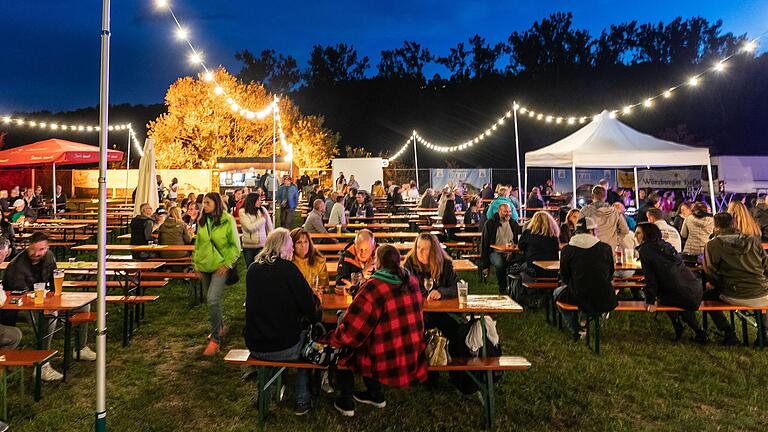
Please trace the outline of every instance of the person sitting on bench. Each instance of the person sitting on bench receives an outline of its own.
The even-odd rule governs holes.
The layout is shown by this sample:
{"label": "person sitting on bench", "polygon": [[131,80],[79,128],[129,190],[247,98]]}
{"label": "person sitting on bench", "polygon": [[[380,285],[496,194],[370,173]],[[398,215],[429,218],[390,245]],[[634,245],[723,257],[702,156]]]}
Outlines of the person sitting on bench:
{"label": "person sitting on bench", "polygon": [[[132,245],[148,245],[150,241],[154,241],[153,233],[155,229],[155,223],[152,217],[154,212],[150,204],[144,202],[140,207],[140,213],[131,220],[130,225],[130,232],[131,236],[130,243]],[[147,259],[153,255],[150,251],[133,251],[132,255],[134,259]]]}
{"label": "person sitting on bench", "polygon": [[[768,255],[762,248],[757,237],[745,235],[734,228],[732,215],[723,212],[714,215],[714,229],[713,238],[706,243],[704,268],[707,279],[715,288],[704,292],[703,296],[704,300],[720,300],[730,304],[759,307],[764,306],[768,308]],[[718,329],[725,334],[723,345],[739,345],[739,340],[734,330],[721,311],[709,312]],[[768,314],[763,316],[768,320]]]}
{"label": "person sitting on bench", "polygon": [[[577,220],[575,234],[561,251],[560,268],[561,281],[564,285],[554,291],[553,295],[555,300],[575,305],[579,308],[579,314],[600,314],[612,311],[619,304],[612,283],[614,271],[613,250],[607,243],[601,242],[597,236],[597,222],[590,217],[584,217]],[[575,311],[569,311],[561,310],[565,327],[571,332],[575,342],[580,338],[580,324]]]}
{"label": "person sitting on bench", "polygon": [[503,246],[517,243],[520,227],[512,218],[512,206],[506,202],[502,202],[498,207],[497,211],[484,225],[481,236],[481,254],[483,274],[487,275],[488,271],[491,266],[494,268],[497,279],[499,292],[503,294],[507,292],[507,263],[508,255],[502,252],[493,250],[490,245],[499,245]]}
{"label": "person sitting on bench", "polygon": [[357,288],[357,281],[353,275],[357,273],[361,276],[361,280],[366,279],[373,273],[374,253],[376,249],[376,245],[374,233],[367,229],[362,229],[357,232],[354,241],[346,246],[342,252],[338,263],[336,279],[336,285],[337,289],[341,288],[348,289],[352,288],[353,290]]}
{"label": "person sitting on bench", "polygon": [[[5,350],[16,349],[22,338],[22,332],[17,327],[0,324],[0,350]],[[11,251],[10,244],[6,238],[0,237],[0,262],[3,262],[9,255]],[[4,290],[0,290],[0,308],[6,303],[6,295]]]}
{"label": "person sitting on bench", "polygon": [[[50,287],[54,287],[53,272],[57,268],[55,255],[49,250],[49,236],[42,232],[34,232],[29,240],[29,244],[25,251],[18,254],[9,264],[5,272],[3,283],[3,289],[13,291],[31,291],[36,283],[47,283]],[[80,338],[79,343],[81,360],[96,361],[96,354],[87,345],[87,324],[81,324],[79,330]],[[45,329],[46,335],[43,339],[43,349],[50,350],[57,317],[57,312],[52,312],[45,318],[47,322]],[[49,362],[41,367],[41,378],[45,381],[62,380],[64,375],[53,369]],[[90,304],[81,308],[72,310],[73,313],[82,312],[90,312]],[[16,316],[11,316],[12,321],[16,322]],[[6,321],[5,315],[2,321]]]}
{"label": "person sitting on bench", "polygon": [[[347,348],[348,354],[340,359],[337,377],[341,395],[334,403],[335,408],[344,416],[355,416],[355,401],[383,409],[387,405],[380,384],[395,387],[406,387],[425,381],[427,377],[427,362],[425,352],[424,329],[421,293],[417,279],[401,266],[400,253],[391,245],[382,245],[376,251],[376,272],[361,287],[337,328],[325,338],[333,347]],[[354,392],[354,373],[361,375],[366,386],[366,392]]]}
{"label": "person sitting on bench", "polygon": [[[263,249],[248,269],[246,276],[246,305],[244,338],[253,358],[270,361],[298,361],[307,338],[307,331],[302,327],[302,323],[317,323],[320,319],[320,301],[312,290],[297,266],[292,263],[293,253],[293,242],[287,229],[279,227],[268,235]],[[296,396],[295,415],[303,415],[310,411],[309,369],[298,369],[295,387]]]}
{"label": "person sitting on bench", "polygon": [[638,251],[645,279],[645,290],[646,311],[654,313],[658,304],[682,308],[684,312],[669,311],[667,314],[672,322],[675,334],[675,341],[681,340],[684,330],[683,322],[693,330],[695,335],[692,340],[699,343],[706,343],[708,339],[707,335],[699,325],[695,313],[700,307],[702,296],[702,290],[701,283],[685,265],[680,254],[673,245],[663,239],[663,234],[655,218],[654,211],[661,211],[655,208],[647,211],[649,222],[640,223],[636,228],[636,239],[639,243]]}

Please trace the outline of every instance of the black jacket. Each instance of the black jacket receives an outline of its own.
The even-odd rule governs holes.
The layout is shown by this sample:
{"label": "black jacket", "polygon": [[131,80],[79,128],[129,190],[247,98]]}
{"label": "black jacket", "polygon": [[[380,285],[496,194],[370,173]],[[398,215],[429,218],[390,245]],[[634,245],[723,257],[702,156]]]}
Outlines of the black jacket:
{"label": "black jacket", "polygon": [[297,267],[291,262],[278,257],[273,264],[252,264],[248,269],[246,276],[246,305],[245,324],[243,333],[246,345],[250,351],[260,353],[282,351],[297,344],[305,323],[314,323],[320,320],[320,302]]}
{"label": "black jacket", "polygon": [[15,232],[12,224],[4,218],[0,217],[0,237],[4,237],[9,241],[10,245],[10,256],[14,257],[16,253],[16,243]]}
{"label": "black jacket", "polygon": [[[337,268],[336,283],[338,285],[344,283],[340,280],[345,279],[350,282],[352,279],[351,275],[354,273],[363,271],[362,265],[357,258],[354,247],[354,241],[345,246],[340,255]],[[371,263],[374,261],[375,251],[375,246],[370,259]]]}
{"label": "black jacket", "polygon": [[559,239],[556,237],[549,237],[538,234],[532,234],[530,230],[524,230],[521,235],[519,241],[519,248],[524,254],[526,263],[529,268],[533,268],[533,261],[538,260],[559,260]]}
{"label": "black jacket", "polygon": [[639,254],[645,278],[645,285],[646,303],[653,304],[658,297],[659,304],[678,307],[691,311],[698,310],[702,300],[702,284],[684,264],[681,257],[671,244],[662,240],[654,243],[644,243],[638,247]]}
{"label": "black jacket", "polygon": [[[497,231],[500,225],[500,218],[498,213],[497,213],[483,225],[481,239],[481,252],[482,268],[490,268],[490,253],[493,251],[491,245],[495,244]],[[517,244],[520,231],[520,226],[512,218],[509,221],[513,234],[513,241]]]}
{"label": "black jacket", "polygon": [[139,215],[133,218],[130,224],[131,240],[130,245],[147,245],[149,241],[153,240],[152,234],[153,230],[154,222],[150,217]]}
{"label": "black jacket", "polygon": [[638,224],[644,222],[648,222],[646,212],[650,209],[656,207],[649,203],[645,203],[640,207],[635,216],[635,219]]}
{"label": "black jacket", "polygon": [[[438,290],[444,299],[457,297],[457,286],[458,278],[454,270],[451,259],[445,259],[443,263],[443,268],[439,280],[435,281],[433,286],[433,290]],[[419,281],[419,285],[422,293],[422,297],[426,299],[428,293],[424,286],[424,279],[432,277],[430,271],[419,271],[415,262],[416,258],[412,256],[405,261],[404,266],[409,272],[417,277]]]}
{"label": "black jacket", "polygon": [[575,230],[570,227],[567,222],[560,225],[560,234],[559,239],[560,243],[567,243],[571,240],[570,239],[574,234]]}
{"label": "black jacket", "polygon": [[350,208],[350,212],[349,216],[352,217],[358,216],[358,211],[361,211],[365,217],[372,218],[374,214],[374,210],[372,205],[370,203],[366,203],[360,204],[354,201]]}
{"label": "black jacket", "polygon": [[759,203],[753,210],[753,215],[760,227],[761,227],[762,235],[761,242],[768,242],[768,206],[764,203]]}
{"label": "black jacket", "polygon": [[[560,270],[561,281],[568,286],[561,294],[561,299],[569,303],[577,305],[581,311],[588,313],[600,313],[612,311],[618,304],[617,298],[612,283],[614,269],[613,252],[610,246],[605,243],[585,238],[588,234],[574,236],[570,243],[561,250]],[[587,244],[579,240],[583,239],[589,240]]]}
{"label": "black jacket", "polygon": [[481,228],[484,224],[485,220],[485,213],[481,211],[473,212],[469,209],[464,212],[464,219],[463,221],[465,225],[476,225]]}
{"label": "black jacket", "polygon": [[5,271],[3,282],[3,289],[11,291],[22,291],[33,290],[34,283],[49,283],[53,288],[53,272],[56,268],[56,257],[50,250],[41,260],[37,265],[33,265],[27,253],[23,252],[17,255],[8,265]]}

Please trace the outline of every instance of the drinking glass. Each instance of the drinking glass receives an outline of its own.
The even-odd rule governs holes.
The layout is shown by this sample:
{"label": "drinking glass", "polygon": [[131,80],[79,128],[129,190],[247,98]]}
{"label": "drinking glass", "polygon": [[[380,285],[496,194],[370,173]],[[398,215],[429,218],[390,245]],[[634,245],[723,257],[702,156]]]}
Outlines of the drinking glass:
{"label": "drinking glass", "polygon": [[458,297],[459,305],[462,306],[466,306],[467,302],[468,292],[468,283],[463,280],[462,280],[457,283]]}
{"label": "drinking glass", "polygon": [[433,279],[431,278],[425,278],[424,281],[424,285],[425,289],[427,292],[428,293],[432,290],[434,283]]}

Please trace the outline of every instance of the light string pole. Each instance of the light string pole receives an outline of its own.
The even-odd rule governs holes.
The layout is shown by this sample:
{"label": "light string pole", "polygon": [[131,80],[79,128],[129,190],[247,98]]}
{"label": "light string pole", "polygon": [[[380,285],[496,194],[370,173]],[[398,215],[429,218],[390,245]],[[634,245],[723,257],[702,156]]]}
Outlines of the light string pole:
{"label": "light string pole", "polygon": [[518,189],[518,201],[520,204],[520,212],[522,216],[522,208],[525,203],[523,197],[527,194],[527,190],[523,189],[523,186],[521,182],[520,148],[519,143],[518,125],[517,116],[518,105],[516,101],[513,101],[513,113],[514,129],[516,152],[517,171]]}
{"label": "light string pole", "polygon": [[132,129],[129,128],[128,134],[127,153],[127,158],[125,178],[125,204],[129,203],[128,202],[129,178],[128,180],[130,167],[131,143],[131,139]]}
{"label": "light string pole", "polygon": [[420,193],[419,178],[418,163],[416,139],[416,131],[414,130],[412,134],[413,148],[414,153],[415,171],[415,178],[417,189]]}

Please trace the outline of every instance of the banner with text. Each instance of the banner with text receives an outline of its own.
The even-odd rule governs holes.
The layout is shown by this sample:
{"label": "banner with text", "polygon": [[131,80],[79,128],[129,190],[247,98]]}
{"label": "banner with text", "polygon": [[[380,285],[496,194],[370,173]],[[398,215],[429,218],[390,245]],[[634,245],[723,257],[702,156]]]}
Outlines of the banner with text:
{"label": "banner with text", "polygon": [[455,186],[460,182],[464,183],[465,192],[471,193],[475,193],[479,191],[485,183],[492,183],[491,173],[492,169],[431,169],[431,183],[432,187],[436,192],[450,183]]}
{"label": "banner with text", "polygon": [[[615,185],[616,174],[616,170],[610,169],[576,169],[576,183],[577,189],[586,186],[590,187],[598,184],[601,179],[607,179],[611,186]],[[553,187],[555,192],[566,193],[572,193],[573,189],[572,180],[573,178],[571,169],[553,169]]]}
{"label": "banner with text", "polygon": [[[686,169],[681,168],[672,170],[638,170],[638,187],[642,188],[663,189],[686,189],[690,187],[697,187],[701,186],[702,177],[700,169]],[[632,171],[620,171],[618,176],[619,180],[619,187],[626,188],[634,188],[634,177]]]}

